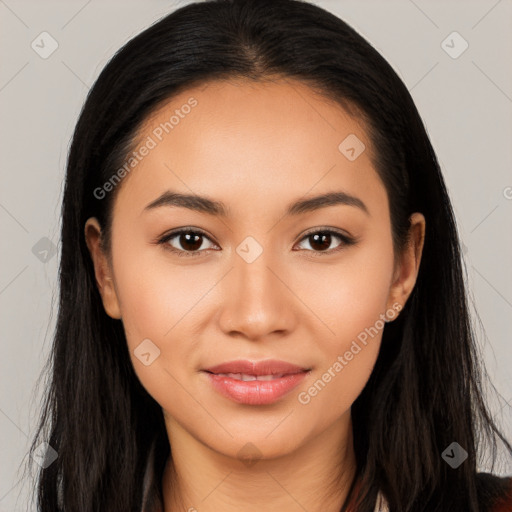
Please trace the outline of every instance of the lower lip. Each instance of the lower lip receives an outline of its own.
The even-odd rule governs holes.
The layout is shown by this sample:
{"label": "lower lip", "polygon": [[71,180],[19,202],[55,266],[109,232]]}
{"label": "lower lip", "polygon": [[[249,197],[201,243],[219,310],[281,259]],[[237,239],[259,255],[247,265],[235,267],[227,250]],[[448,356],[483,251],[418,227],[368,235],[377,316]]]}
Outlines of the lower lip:
{"label": "lower lip", "polygon": [[299,373],[287,375],[270,381],[243,381],[207,372],[206,373],[213,387],[222,395],[234,401],[242,404],[257,405],[262,405],[274,403],[296,387],[305,378],[309,371],[304,371]]}

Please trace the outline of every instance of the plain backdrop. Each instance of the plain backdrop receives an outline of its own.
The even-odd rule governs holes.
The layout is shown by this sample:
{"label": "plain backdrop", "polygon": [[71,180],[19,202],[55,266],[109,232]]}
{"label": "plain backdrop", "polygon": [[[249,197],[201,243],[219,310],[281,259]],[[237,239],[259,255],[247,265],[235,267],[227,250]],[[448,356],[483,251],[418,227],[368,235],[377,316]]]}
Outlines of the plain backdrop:
{"label": "plain backdrop", "polygon": [[[44,381],[38,391],[35,386],[46,360],[55,326],[59,255],[60,207],[66,158],[72,131],[87,92],[108,60],[124,43],[162,16],[187,3],[152,0],[126,1],[34,1],[0,0],[0,46],[1,180],[0,197],[1,253],[0,288],[1,336],[0,369],[0,511],[36,510],[29,502],[30,483],[23,482],[21,466],[36,424]],[[385,56],[411,91],[438,156],[453,203],[464,250],[475,323],[491,379],[504,399],[491,401],[492,411],[512,439],[512,416],[508,404],[512,399],[512,346],[511,342],[512,286],[512,4],[511,0],[447,1],[407,0],[381,1],[326,0],[313,2],[342,17]],[[44,36],[47,50],[57,43],[57,49],[45,59],[33,47]],[[509,460],[503,472],[512,472]]]}

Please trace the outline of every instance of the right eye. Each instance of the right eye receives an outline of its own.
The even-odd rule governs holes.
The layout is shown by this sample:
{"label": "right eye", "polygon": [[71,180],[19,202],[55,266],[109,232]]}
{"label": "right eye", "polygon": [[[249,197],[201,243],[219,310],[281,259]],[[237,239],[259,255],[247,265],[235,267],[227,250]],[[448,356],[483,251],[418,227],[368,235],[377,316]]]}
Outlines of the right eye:
{"label": "right eye", "polygon": [[[198,256],[207,249],[199,250],[203,244],[203,239],[211,240],[203,231],[187,228],[180,228],[165,235],[158,240],[158,244],[163,245],[166,250],[169,250],[181,257],[194,257]],[[183,248],[175,247],[169,243],[172,239],[176,239],[177,244]]]}

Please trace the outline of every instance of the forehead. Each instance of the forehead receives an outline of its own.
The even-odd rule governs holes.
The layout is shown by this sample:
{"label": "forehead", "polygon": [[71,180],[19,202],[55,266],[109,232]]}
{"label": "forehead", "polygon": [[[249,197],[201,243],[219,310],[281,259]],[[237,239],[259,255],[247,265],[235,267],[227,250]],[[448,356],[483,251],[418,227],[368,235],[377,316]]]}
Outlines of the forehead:
{"label": "forehead", "polygon": [[[149,202],[167,189],[216,197],[229,204],[236,203],[238,198],[246,204],[248,198],[253,199],[256,206],[275,201],[282,206],[287,196],[293,198],[305,195],[314,188],[319,192],[342,186],[349,192],[378,186],[378,177],[372,167],[370,141],[360,121],[347,113],[340,104],[319,94],[302,82],[284,79],[270,82],[254,82],[246,80],[215,81],[185,90],[159,106],[144,122],[138,132],[136,150],[147,149],[124,179],[120,199],[141,210]],[[355,159],[346,158],[347,144],[362,152]]]}

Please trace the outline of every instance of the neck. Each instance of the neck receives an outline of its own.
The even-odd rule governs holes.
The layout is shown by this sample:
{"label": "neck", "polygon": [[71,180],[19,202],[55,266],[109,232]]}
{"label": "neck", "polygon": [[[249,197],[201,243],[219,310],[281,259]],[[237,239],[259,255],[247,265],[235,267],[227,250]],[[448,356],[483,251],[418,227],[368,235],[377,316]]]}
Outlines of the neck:
{"label": "neck", "polygon": [[166,421],[173,456],[168,459],[163,477],[162,484],[165,512],[216,512],[220,509],[224,512],[253,512],[264,510],[270,512],[339,512],[346,498],[355,473],[355,459],[350,411],[318,436],[304,443],[293,452],[271,459],[261,458],[244,463],[239,459],[232,458],[213,450],[195,438],[171,420]]}

